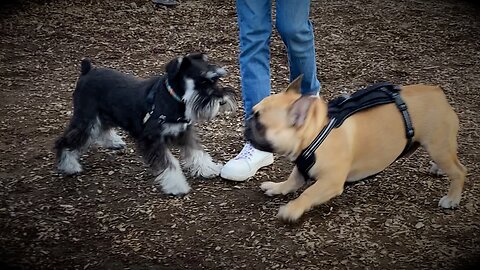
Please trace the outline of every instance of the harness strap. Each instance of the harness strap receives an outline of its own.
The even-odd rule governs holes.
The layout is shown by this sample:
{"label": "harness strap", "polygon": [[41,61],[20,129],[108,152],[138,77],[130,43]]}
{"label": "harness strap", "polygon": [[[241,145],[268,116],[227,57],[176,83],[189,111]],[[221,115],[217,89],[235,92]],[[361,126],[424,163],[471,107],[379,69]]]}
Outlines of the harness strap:
{"label": "harness strap", "polygon": [[162,81],[162,78],[161,78],[157,80],[157,81],[149,90],[146,97],[146,101],[147,107],[151,108],[150,109],[145,115],[143,119],[143,124],[147,124],[146,123],[150,118],[153,113],[154,113],[155,109],[155,97],[158,89]]}
{"label": "harness strap", "polygon": [[335,128],[341,126],[348,117],[360,111],[373,107],[394,102],[394,99],[390,93],[400,91],[399,87],[390,83],[384,82],[374,84],[359,90],[349,96],[342,96],[334,99],[328,102],[328,116],[337,118],[337,122]]}
{"label": "harness strap", "polygon": [[158,79],[156,83],[149,89],[146,99],[147,105],[152,106],[154,106],[155,97],[157,92],[157,90],[162,82],[163,81],[161,77],[160,79]]}
{"label": "harness strap", "polygon": [[[157,81],[149,90],[146,97],[146,103],[149,110],[145,115],[143,119],[144,126],[154,113],[156,108],[155,104],[155,100],[156,94],[162,83],[165,82],[166,87],[170,94],[179,102],[184,103],[175,93],[168,83],[167,79],[159,78]],[[184,116],[176,118],[168,118],[166,115],[162,114],[158,117],[157,124],[173,123],[173,124],[177,123],[181,123],[189,125],[191,124],[191,120],[186,119]]]}
{"label": "harness strap", "polygon": [[309,146],[301,152],[301,153],[297,158],[295,162],[298,169],[305,179],[307,180],[311,178],[308,173],[308,172],[315,163],[316,162],[315,153],[316,150],[326,138],[330,132],[334,127],[336,122],[336,118],[331,118],[325,127],[324,126],[320,132]]}
{"label": "harness strap", "polygon": [[333,128],[338,128],[343,122],[347,118],[353,114],[362,110],[377,106],[394,102],[401,114],[405,125],[406,133],[407,143],[401,154],[396,159],[403,157],[409,151],[413,144],[414,128],[408,110],[407,106],[399,94],[400,88],[388,83],[379,83],[358,91],[350,97],[341,97],[329,102],[328,115],[330,119],[326,126],[322,128],[320,132],[310,145],[302,151],[295,161],[298,170],[306,180],[312,179],[308,172],[312,168],[316,161],[315,152],[328,135]]}
{"label": "harness strap", "polygon": [[405,125],[406,131],[407,144],[406,145],[402,152],[398,157],[397,159],[401,158],[402,157],[408,152],[413,143],[414,130],[410,115],[409,114],[407,106],[401,97],[399,93],[400,92],[390,92],[391,95],[394,99],[396,105],[403,117],[402,117]]}

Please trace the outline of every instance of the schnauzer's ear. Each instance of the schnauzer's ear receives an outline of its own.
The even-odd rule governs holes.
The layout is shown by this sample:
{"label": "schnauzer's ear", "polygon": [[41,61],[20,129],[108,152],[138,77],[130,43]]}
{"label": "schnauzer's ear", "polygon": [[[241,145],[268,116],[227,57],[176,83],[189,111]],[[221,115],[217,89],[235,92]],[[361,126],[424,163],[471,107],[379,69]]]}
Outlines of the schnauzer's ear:
{"label": "schnauzer's ear", "polygon": [[180,56],[172,60],[166,65],[165,70],[168,75],[169,80],[173,80],[181,70],[189,66],[190,64],[190,59],[187,58],[189,57],[184,57]]}
{"label": "schnauzer's ear", "polygon": [[299,127],[303,126],[303,125],[308,114],[308,112],[311,106],[318,98],[317,96],[305,95],[303,95],[298,99],[294,102],[290,109],[289,115],[289,119],[292,126]]}
{"label": "schnauzer's ear", "polygon": [[301,83],[303,78],[303,74],[301,74],[292,82],[291,82],[285,91],[286,92],[300,93],[301,91]]}
{"label": "schnauzer's ear", "polygon": [[208,62],[208,58],[207,54],[203,53],[191,53],[187,55],[188,58],[196,60],[202,60],[206,62]]}

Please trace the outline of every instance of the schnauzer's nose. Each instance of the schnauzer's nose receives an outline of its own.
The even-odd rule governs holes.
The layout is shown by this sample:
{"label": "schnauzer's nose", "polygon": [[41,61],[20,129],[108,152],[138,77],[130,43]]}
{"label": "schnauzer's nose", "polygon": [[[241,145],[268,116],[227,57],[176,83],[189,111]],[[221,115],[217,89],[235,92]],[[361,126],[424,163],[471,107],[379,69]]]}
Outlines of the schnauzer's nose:
{"label": "schnauzer's nose", "polygon": [[209,72],[210,74],[216,77],[221,77],[227,74],[226,68],[215,65],[210,65],[209,68],[210,71]]}
{"label": "schnauzer's nose", "polygon": [[219,67],[216,69],[216,73],[220,76],[224,76],[227,72],[225,68],[223,67]]}

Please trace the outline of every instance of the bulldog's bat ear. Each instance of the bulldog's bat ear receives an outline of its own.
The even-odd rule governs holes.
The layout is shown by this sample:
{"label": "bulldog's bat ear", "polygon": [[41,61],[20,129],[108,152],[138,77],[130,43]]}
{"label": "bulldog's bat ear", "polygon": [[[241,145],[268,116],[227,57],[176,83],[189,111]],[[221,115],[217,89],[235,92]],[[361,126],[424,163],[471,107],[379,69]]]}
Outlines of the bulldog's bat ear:
{"label": "bulldog's bat ear", "polygon": [[286,90],[286,92],[300,93],[301,91],[301,83],[303,78],[303,74],[300,74],[294,81],[290,83]]}
{"label": "bulldog's bat ear", "polygon": [[187,67],[190,63],[190,59],[187,58],[189,57],[184,57],[180,56],[172,60],[165,66],[165,70],[168,76],[168,80],[173,80],[182,69]]}
{"label": "bulldog's bat ear", "polygon": [[302,96],[294,102],[290,109],[289,116],[290,122],[292,126],[299,127],[303,126],[305,122],[309,110],[311,106],[318,98],[317,96],[305,95],[303,96]]}

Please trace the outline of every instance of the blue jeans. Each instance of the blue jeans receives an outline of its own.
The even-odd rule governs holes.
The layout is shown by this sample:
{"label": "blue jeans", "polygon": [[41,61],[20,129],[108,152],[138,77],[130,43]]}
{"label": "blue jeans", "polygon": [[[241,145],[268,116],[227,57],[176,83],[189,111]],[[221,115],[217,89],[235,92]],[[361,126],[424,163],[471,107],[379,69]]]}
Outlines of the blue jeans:
{"label": "blue jeans", "polygon": [[[271,0],[236,0],[240,38],[240,69],[242,93],[246,120],[250,115],[254,106],[270,94],[270,38],[272,33]],[[301,74],[304,74],[301,86],[302,94],[317,94],[320,89],[320,83],[317,79],[313,28],[309,18],[310,0],[276,0],[276,20],[275,25],[285,45],[287,50],[291,81]]]}

